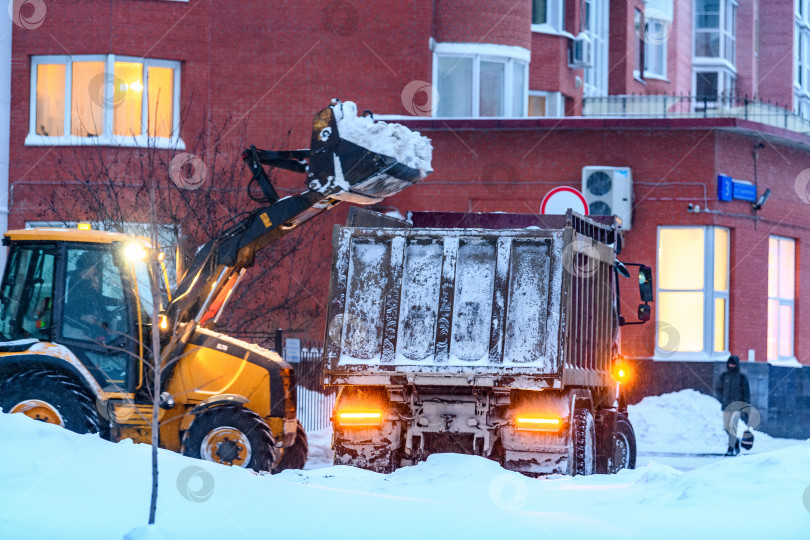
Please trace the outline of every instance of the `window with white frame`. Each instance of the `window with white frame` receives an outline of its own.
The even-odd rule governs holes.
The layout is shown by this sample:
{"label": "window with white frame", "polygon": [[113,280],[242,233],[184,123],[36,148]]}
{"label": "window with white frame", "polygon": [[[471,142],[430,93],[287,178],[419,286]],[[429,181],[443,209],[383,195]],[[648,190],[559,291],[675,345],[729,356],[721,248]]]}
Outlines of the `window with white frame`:
{"label": "window with white frame", "polygon": [[793,239],[771,236],[769,240],[768,271],[768,314],[767,355],[768,361],[779,361],[792,360],[794,356],[794,324],[795,302],[795,243]]}
{"label": "window with white frame", "polygon": [[794,57],[794,111],[810,121],[810,0],[795,0]]}
{"label": "window with white frame", "polygon": [[586,33],[591,42],[593,65],[589,68],[584,69],[584,95],[588,97],[599,96],[606,96],[608,92],[608,40],[609,0],[585,0],[585,9],[584,20]]}
{"label": "window with white frame", "polygon": [[173,61],[125,57],[111,55],[52,56],[33,56],[31,62],[31,88],[29,133],[25,141],[27,145],[78,145],[90,142],[98,144],[132,146],[182,147],[179,135],[180,62]]}
{"label": "window with white frame", "polygon": [[439,43],[434,50],[434,81],[439,97],[436,115],[442,117],[526,117],[529,51],[519,47],[483,44]]}
{"label": "window with white frame", "polygon": [[728,350],[729,276],[729,229],[717,227],[667,227],[658,228],[658,254],[657,261],[658,285],[657,308],[658,333],[656,341],[656,355],[661,358],[676,356],[681,359],[709,359],[726,355]]}
{"label": "window with white frame", "polygon": [[565,0],[532,0],[532,30],[540,32],[560,33],[564,31],[565,27]]}
{"label": "window with white frame", "polygon": [[564,117],[564,98],[560,92],[529,91],[528,102],[528,117]]}
{"label": "window with white frame", "polygon": [[723,59],[733,66],[736,61],[736,22],[737,2],[733,0],[695,0],[694,57],[701,58]]}
{"label": "window with white frame", "polygon": [[644,75],[665,78],[667,75],[667,37],[669,32],[668,27],[672,23],[661,16],[654,12],[650,12],[650,17],[645,19],[644,23],[645,29]]}
{"label": "window with white frame", "polygon": [[715,107],[718,99],[724,96],[732,96],[736,91],[736,46],[737,4],[736,0],[695,0],[694,7],[693,79],[693,93],[697,98],[697,108]]}
{"label": "window with white frame", "polygon": [[693,72],[693,84],[695,99],[695,110],[718,108],[718,102],[724,98],[728,98],[734,96],[736,92],[736,75],[726,69],[718,69],[703,68],[697,69]]}

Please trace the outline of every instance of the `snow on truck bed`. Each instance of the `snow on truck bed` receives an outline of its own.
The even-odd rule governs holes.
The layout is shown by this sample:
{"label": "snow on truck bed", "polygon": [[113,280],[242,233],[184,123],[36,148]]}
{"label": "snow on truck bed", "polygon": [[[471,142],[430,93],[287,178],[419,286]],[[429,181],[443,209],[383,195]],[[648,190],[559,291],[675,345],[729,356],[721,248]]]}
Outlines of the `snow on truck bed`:
{"label": "snow on truck bed", "polygon": [[[160,490],[156,525],[147,529],[150,479],[150,447],[126,442],[114,444],[89,435],[82,436],[18,415],[0,415],[0,538],[84,539],[136,538],[171,539],[194,538],[319,538],[342,539],[385,538],[439,538],[674,539],[765,538],[805,540],[810,537],[810,441],[767,453],[731,458],[684,473],[657,463],[615,475],[534,479],[510,472],[482,457],[447,454],[434,455],[426,462],[385,475],[342,466],[264,476],[160,451]],[[645,404],[632,415],[649,409]]]}

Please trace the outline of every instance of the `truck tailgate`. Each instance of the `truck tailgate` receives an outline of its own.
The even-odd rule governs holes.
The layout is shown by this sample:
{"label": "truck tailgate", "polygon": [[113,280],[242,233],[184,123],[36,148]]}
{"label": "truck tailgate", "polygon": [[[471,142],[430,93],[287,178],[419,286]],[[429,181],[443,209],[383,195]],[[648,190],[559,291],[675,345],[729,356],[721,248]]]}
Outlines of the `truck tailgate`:
{"label": "truck tailgate", "polygon": [[477,375],[507,376],[511,373],[549,377],[560,373],[560,348],[563,270],[562,264],[563,230],[520,229],[502,230],[449,229],[383,229],[339,228],[331,280],[326,352],[327,372],[334,382],[345,380],[342,376],[393,373],[462,373]]}

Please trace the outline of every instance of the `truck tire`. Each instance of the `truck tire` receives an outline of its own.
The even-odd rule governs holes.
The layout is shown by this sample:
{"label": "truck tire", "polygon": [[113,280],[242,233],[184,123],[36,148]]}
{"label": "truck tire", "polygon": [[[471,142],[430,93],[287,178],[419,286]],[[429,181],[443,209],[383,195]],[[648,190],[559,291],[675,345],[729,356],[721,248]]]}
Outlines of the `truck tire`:
{"label": "truck tire", "polygon": [[636,440],[632,426],[627,416],[618,412],[616,420],[613,437],[614,442],[613,453],[611,460],[610,473],[616,473],[622,469],[634,469],[636,464],[636,457],[637,453]]}
{"label": "truck tire", "polygon": [[15,373],[0,384],[0,405],[5,413],[19,413],[44,422],[59,425],[80,434],[99,432],[99,420],[94,400],[89,396],[85,389],[69,377],[57,372],[45,369],[32,369]]}
{"label": "truck tire", "polygon": [[182,445],[182,453],[186,456],[228,465],[252,469],[258,472],[271,470],[276,458],[275,443],[269,427],[259,415],[247,408],[230,406],[218,406],[198,414],[184,435]]}
{"label": "truck tire", "polygon": [[292,446],[284,449],[281,459],[277,465],[272,469],[273,475],[287,469],[303,469],[306,463],[308,456],[308,443],[306,433],[300,421],[297,421],[297,430],[295,440]]}
{"label": "truck tire", "polygon": [[572,476],[585,475],[589,475],[594,474],[596,449],[595,440],[595,425],[593,415],[589,409],[581,408],[574,411],[574,420],[572,428],[573,436],[573,463],[571,469]]}

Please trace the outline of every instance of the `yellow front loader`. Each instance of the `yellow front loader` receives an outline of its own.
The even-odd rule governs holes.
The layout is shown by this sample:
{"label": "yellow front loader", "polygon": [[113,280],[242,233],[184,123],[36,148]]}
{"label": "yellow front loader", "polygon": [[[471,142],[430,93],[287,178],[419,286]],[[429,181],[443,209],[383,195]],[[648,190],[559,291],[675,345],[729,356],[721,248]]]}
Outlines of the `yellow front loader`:
{"label": "yellow front loader", "polygon": [[[165,275],[152,275],[148,261],[154,247],[144,238],[101,231],[70,229],[31,229],[7,231],[2,242],[11,249],[0,289],[0,407],[5,412],[22,414],[81,433],[98,433],[111,440],[150,442],[154,359],[150,348],[152,332],[160,332],[162,366],[159,434],[161,446],[197,458],[264,471],[303,467],[307,457],[307,437],[296,417],[295,380],[291,366],[276,353],[211,330],[257,250],[270,245],[313,217],[346,200],[363,203],[376,202],[422,179],[430,170],[405,166],[393,158],[340,138],[338,121],[345,114],[338,100],[315,116],[311,150],[272,152],[251,147],[242,154],[269,205],[257,209],[197,250],[196,257],[177,286],[171,289]],[[266,175],[263,164],[306,174],[308,189],[299,195],[279,199]],[[158,321],[151,320],[153,309],[152,284],[157,281],[163,290]]]}

